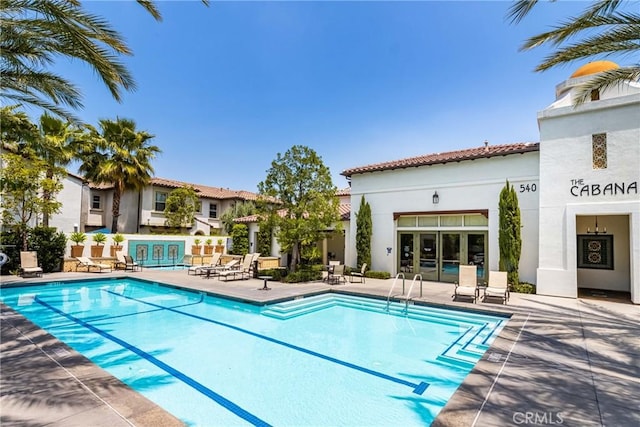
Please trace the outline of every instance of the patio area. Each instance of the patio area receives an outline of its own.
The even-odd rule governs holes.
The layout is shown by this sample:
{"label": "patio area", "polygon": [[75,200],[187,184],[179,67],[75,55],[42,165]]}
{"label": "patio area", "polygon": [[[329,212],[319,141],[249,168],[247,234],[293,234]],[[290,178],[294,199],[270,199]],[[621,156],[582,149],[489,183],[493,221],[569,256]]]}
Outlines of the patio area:
{"label": "patio area", "polygon": [[[640,392],[640,307],[604,298],[569,299],[512,293],[509,304],[458,302],[452,301],[453,284],[423,282],[422,296],[415,301],[455,308],[498,312],[513,315],[493,344],[440,413],[432,426],[496,426],[517,425],[610,426],[640,426],[640,408],[637,398]],[[2,425],[26,426],[41,425],[143,426],[178,425],[182,423],[4,305],[1,312],[2,330],[0,360],[2,367],[1,393]],[[266,304],[326,292],[337,292],[386,298],[393,280],[366,279],[366,283],[331,285],[320,282],[293,284],[269,282],[270,291],[258,291],[264,286],[261,279],[238,280],[227,282],[188,275],[185,270],[157,271],[145,270],[139,272],[91,273],[55,273],[36,279],[2,277],[2,285],[49,282],[87,278],[131,276],[258,304]],[[418,295],[420,291],[415,287],[412,295]]]}

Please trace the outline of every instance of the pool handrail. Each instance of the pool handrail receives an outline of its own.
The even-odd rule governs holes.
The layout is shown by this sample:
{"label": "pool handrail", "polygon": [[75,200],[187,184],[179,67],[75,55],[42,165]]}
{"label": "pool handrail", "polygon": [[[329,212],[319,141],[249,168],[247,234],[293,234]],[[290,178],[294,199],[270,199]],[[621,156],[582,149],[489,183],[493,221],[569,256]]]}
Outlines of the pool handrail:
{"label": "pool handrail", "polygon": [[392,295],[393,290],[398,280],[398,278],[402,277],[402,294],[400,295],[404,295],[405,289],[405,277],[404,273],[401,272],[396,275],[392,284],[387,298],[387,303],[386,310],[388,313],[390,304],[390,299]]}

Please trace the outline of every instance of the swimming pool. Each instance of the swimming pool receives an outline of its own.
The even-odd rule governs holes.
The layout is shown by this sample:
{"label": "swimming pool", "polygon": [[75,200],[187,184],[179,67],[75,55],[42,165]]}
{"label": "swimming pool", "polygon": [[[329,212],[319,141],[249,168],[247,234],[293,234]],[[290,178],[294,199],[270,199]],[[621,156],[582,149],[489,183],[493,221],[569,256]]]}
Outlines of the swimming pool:
{"label": "swimming pool", "polygon": [[277,426],[330,425],[385,425],[420,426],[429,425],[504,325],[507,318],[427,307],[410,306],[406,313],[404,304],[392,304],[387,308],[386,302],[343,295],[329,294],[260,307],[128,278],[52,284],[0,290],[4,302],[188,424],[193,426],[232,425],[273,425]]}

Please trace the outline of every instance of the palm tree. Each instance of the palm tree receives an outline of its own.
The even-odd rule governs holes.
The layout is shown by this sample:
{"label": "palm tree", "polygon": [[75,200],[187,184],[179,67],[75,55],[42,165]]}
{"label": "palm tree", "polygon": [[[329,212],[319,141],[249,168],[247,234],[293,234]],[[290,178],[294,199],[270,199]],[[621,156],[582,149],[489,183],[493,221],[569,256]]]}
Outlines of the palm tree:
{"label": "palm tree", "polygon": [[[46,162],[46,178],[52,180],[61,175],[66,173],[65,168],[76,157],[78,150],[78,145],[84,141],[82,129],[68,121],[64,121],[45,113],[40,118],[38,127],[39,133],[38,137],[30,145],[37,156]],[[55,195],[48,191],[43,191],[43,199],[48,202]],[[49,214],[45,212],[43,215],[43,226],[49,227]]]}
{"label": "palm tree", "polygon": [[[57,58],[62,57],[83,62],[90,66],[102,80],[117,101],[121,101],[121,90],[134,91],[136,86],[133,78],[123,63],[117,59],[122,55],[132,55],[131,51],[117,31],[113,30],[106,20],[84,10],[79,0],[0,0],[0,76],[0,98],[23,104],[33,105],[66,118],[75,119],[65,106],[77,109],[82,107],[80,90],[71,82],[49,70]],[[137,0],[159,22],[162,16],[152,0]],[[204,5],[208,5],[208,0],[203,0]]]}
{"label": "palm tree", "polygon": [[112,184],[114,188],[112,211],[113,216],[111,230],[114,234],[118,232],[118,219],[120,215],[120,199],[125,190],[142,190],[149,182],[154,171],[151,162],[161,150],[157,146],[149,145],[148,141],[155,137],[148,132],[136,130],[136,125],[133,120],[118,118],[114,121],[105,119],[99,121],[100,133],[93,129],[93,147],[85,147],[81,154],[83,161],[79,170],[84,173],[86,178],[96,183],[105,183]]}
{"label": "palm tree", "polygon": [[0,61],[0,97],[24,104],[34,105],[64,117],[72,117],[61,105],[76,108],[81,107],[80,92],[71,82],[48,70],[58,56],[82,61],[95,70],[116,100],[121,100],[121,89],[135,90],[135,83],[125,66],[117,60],[119,55],[131,55],[130,51],[119,34],[103,19],[85,11],[78,0],[0,0],[0,49],[2,53]]}
{"label": "palm tree", "polygon": [[[616,54],[636,54],[640,48],[639,39],[640,17],[639,13],[623,11],[624,0],[595,1],[580,15],[567,21],[550,31],[529,38],[520,50],[529,50],[545,44],[556,46],[564,45],[547,57],[537,66],[536,71],[544,71],[553,67],[566,64],[576,60]],[[584,103],[595,89],[599,91],[618,85],[624,81],[637,81],[640,77],[640,63],[599,73],[581,86],[575,103]],[[518,23],[534,8],[539,0],[517,0],[512,4],[507,15],[512,23]],[[570,42],[569,40],[580,36],[583,38]],[[637,2],[632,1],[631,4],[637,6]]]}

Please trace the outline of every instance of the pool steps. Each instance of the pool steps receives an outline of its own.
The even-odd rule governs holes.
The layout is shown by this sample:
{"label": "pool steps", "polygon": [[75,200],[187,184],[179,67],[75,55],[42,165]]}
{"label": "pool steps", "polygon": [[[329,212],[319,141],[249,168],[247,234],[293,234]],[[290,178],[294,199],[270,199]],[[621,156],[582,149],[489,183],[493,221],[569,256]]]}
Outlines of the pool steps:
{"label": "pool steps", "polygon": [[506,319],[498,319],[474,313],[465,312],[463,319],[448,310],[439,308],[419,305],[410,305],[407,312],[404,303],[391,303],[387,310],[387,302],[382,300],[368,299],[346,295],[325,294],[316,296],[288,301],[270,306],[262,311],[263,315],[282,320],[304,315],[320,310],[338,306],[348,307],[376,312],[418,320],[461,327],[461,335],[436,358],[441,362],[463,368],[472,368],[488,348],[488,342],[499,330],[504,323]]}

